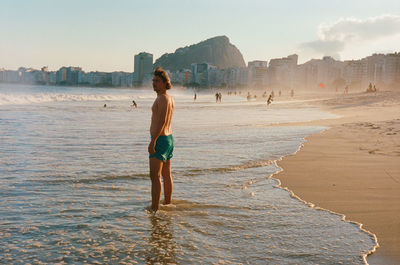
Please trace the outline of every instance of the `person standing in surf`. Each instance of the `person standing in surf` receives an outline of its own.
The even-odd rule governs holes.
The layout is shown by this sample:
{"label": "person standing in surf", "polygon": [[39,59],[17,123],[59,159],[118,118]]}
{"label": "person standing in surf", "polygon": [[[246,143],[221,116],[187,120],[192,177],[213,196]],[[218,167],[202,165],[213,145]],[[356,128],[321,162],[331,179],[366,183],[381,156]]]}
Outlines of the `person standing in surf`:
{"label": "person standing in surf", "polygon": [[171,173],[171,159],[173,155],[174,143],[174,139],[172,135],[171,123],[174,110],[174,101],[172,96],[166,92],[172,87],[168,73],[160,67],[156,67],[152,81],[154,91],[157,93],[157,97],[153,104],[150,130],[151,140],[148,147],[149,156],[150,176],[152,185],[151,192],[152,198],[151,211],[156,212],[159,208],[161,193],[161,176],[163,177],[165,204],[170,204],[171,202],[173,187],[173,183]]}

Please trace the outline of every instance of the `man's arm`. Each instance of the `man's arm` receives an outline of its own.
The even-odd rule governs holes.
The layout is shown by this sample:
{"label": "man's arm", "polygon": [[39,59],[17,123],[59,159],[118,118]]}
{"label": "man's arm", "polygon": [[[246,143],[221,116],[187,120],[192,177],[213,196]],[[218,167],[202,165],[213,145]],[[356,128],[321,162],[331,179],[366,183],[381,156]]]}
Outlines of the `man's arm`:
{"label": "man's arm", "polygon": [[166,120],[168,103],[167,99],[165,96],[161,96],[157,101],[157,113],[154,114],[157,115],[157,122],[155,125],[155,130],[154,136],[153,134],[148,149],[149,153],[155,153],[155,144],[158,138],[161,134],[164,128]]}

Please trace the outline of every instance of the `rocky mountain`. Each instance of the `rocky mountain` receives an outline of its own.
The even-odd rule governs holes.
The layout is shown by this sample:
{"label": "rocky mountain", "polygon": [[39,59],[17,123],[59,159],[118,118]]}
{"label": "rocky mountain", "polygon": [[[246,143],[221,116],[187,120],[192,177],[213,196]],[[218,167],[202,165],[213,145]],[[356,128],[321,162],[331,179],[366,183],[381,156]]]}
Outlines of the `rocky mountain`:
{"label": "rocky mountain", "polygon": [[229,38],[225,36],[218,36],[206,40],[196,44],[177,49],[174,53],[167,53],[163,55],[155,61],[154,66],[161,66],[165,69],[172,71],[176,71],[184,68],[191,69],[191,63],[202,63],[206,62],[218,67],[220,69],[226,69],[232,67],[246,67],[246,65],[242,55],[238,48],[231,44]]}

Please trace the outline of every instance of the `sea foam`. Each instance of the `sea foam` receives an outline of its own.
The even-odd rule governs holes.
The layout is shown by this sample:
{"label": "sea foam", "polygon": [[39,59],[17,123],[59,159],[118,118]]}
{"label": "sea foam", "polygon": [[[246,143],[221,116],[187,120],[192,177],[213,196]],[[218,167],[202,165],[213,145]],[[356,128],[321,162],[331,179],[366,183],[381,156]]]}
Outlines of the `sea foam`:
{"label": "sea foam", "polygon": [[53,93],[49,93],[27,94],[8,94],[0,93],[0,105],[29,104],[47,103],[51,102],[82,101],[100,101],[123,100],[129,100],[133,97],[129,95],[124,95],[90,94],[75,94]]}

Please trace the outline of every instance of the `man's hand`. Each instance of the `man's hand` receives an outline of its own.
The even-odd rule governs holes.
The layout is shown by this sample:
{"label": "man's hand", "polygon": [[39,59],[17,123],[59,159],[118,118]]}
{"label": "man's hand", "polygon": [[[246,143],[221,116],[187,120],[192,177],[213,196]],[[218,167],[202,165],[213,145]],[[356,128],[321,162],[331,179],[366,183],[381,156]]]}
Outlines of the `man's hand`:
{"label": "man's hand", "polygon": [[151,154],[155,153],[155,143],[154,139],[155,138],[151,139],[150,144],[149,142],[148,150],[149,154]]}

